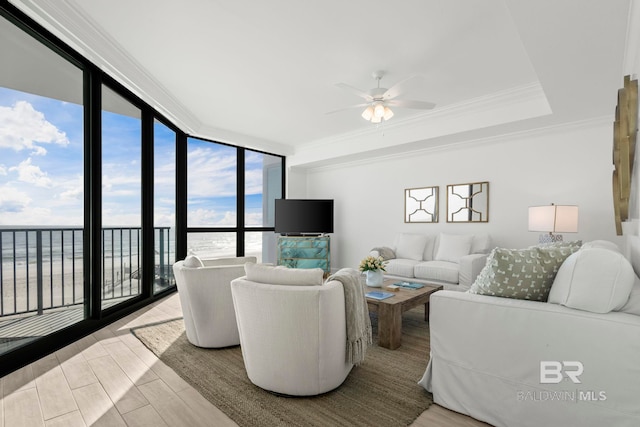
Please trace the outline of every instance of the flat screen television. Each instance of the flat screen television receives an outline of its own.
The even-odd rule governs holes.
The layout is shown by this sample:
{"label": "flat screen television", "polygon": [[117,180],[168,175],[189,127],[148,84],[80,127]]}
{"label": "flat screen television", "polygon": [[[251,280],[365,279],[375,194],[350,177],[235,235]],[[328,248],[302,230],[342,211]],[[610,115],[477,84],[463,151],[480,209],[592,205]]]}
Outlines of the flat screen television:
{"label": "flat screen television", "polygon": [[288,235],[315,234],[333,233],[333,214],[334,200],[330,199],[275,199],[275,232]]}

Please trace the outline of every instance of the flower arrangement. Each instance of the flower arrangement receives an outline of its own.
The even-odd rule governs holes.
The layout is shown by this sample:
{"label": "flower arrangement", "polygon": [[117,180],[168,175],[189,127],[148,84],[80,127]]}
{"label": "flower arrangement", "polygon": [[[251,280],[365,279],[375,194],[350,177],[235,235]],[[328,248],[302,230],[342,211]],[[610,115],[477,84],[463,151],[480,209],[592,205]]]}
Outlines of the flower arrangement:
{"label": "flower arrangement", "polygon": [[363,272],[370,271],[375,271],[379,270],[386,271],[384,267],[386,263],[382,257],[368,256],[361,261],[359,266],[359,270]]}

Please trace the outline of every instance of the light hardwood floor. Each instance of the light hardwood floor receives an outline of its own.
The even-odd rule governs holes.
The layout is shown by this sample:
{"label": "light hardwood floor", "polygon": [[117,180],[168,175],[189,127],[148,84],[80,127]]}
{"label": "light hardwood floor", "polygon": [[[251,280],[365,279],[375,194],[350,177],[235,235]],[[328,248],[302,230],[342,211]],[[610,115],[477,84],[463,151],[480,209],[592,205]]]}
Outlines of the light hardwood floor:
{"label": "light hardwood floor", "polygon": [[[209,402],[145,347],[130,332],[130,328],[182,316],[178,295],[174,294],[154,304],[138,311],[60,350],[2,378],[0,382],[0,393],[2,400],[0,407],[0,427],[122,426],[185,427],[236,426],[234,422]],[[486,424],[432,404],[414,423],[415,427],[488,426]]]}

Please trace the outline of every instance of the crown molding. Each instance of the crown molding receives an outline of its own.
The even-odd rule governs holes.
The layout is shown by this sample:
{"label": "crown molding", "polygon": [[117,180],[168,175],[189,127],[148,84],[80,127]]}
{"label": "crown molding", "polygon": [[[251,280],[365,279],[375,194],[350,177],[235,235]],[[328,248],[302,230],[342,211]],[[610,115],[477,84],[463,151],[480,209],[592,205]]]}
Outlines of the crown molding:
{"label": "crown molding", "polygon": [[301,166],[348,155],[392,148],[396,149],[402,145],[431,140],[447,136],[548,115],[552,112],[542,87],[537,81],[528,84],[497,92],[433,110],[395,123],[385,124],[382,130],[375,128],[340,135],[315,141],[298,148],[288,161],[291,166]]}
{"label": "crown molding", "polygon": [[[498,105],[512,106],[531,101],[538,101],[542,100],[546,103],[546,97],[539,82],[533,82],[528,84],[500,91],[487,95],[466,100],[462,102],[441,107],[400,120],[383,123],[384,130],[391,131],[395,129],[404,128],[432,120],[453,119],[460,118],[464,115],[478,111],[484,111],[488,108],[492,108]],[[299,146],[298,150],[303,150],[315,147],[324,147],[328,144],[339,142],[343,143],[355,138],[375,135],[379,133],[378,126],[367,129],[363,129],[317,140]]]}
{"label": "crown molding", "polygon": [[280,155],[289,155],[293,154],[293,149],[291,146],[276,142],[259,138],[253,136],[230,131],[206,125],[204,125],[191,135],[219,142],[227,143],[233,145]]}
{"label": "crown molding", "polygon": [[339,162],[314,166],[308,166],[302,165],[293,167],[299,170],[303,170],[307,173],[320,173],[332,170],[337,170],[347,167],[365,165],[394,160],[410,158],[430,153],[465,149],[471,147],[478,147],[498,144],[511,143],[515,140],[530,138],[538,138],[547,136],[612,125],[612,116],[608,115],[593,118],[557,124],[545,125],[522,130],[501,133],[494,135],[452,142],[443,142],[433,145],[400,152],[389,153],[363,158],[349,159]]}
{"label": "crown molding", "polygon": [[98,24],[79,8],[74,0],[59,0],[48,2],[36,2],[32,0],[10,0],[14,5],[45,28],[70,46],[102,70],[150,105],[185,132],[191,133],[202,126],[199,119],[170,93],[132,57],[126,53],[116,41],[105,33]]}

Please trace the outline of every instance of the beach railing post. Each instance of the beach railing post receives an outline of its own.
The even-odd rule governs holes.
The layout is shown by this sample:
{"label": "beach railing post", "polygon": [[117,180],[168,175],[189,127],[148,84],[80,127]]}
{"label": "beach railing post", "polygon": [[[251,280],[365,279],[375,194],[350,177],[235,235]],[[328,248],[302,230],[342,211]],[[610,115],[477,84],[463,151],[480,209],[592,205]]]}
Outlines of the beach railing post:
{"label": "beach railing post", "polygon": [[36,266],[37,288],[37,311],[38,315],[43,315],[43,280],[42,263],[43,259],[42,236],[42,230],[37,230],[36,233],[36,251],[37,259]]}

